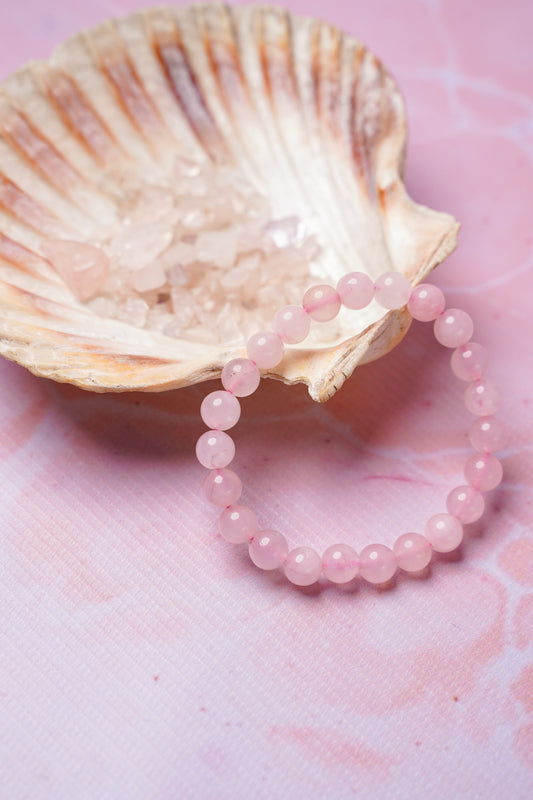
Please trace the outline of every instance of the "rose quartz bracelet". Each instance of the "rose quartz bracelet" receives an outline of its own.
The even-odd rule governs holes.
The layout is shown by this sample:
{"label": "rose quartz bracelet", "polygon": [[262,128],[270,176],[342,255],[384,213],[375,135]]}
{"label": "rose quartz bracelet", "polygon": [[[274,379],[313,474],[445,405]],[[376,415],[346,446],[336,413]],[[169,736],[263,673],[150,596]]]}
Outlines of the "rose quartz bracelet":
{"label": "rose quartz bracelet", "polygon": [[[486,348],[471,341],[474,326],[471,317],[462,310],[445,307],[444,293],[432,284],[421,284],[413,290],[406,276],[397,272],[384,273],[374,284],[366,274],[355,272],[342,276],[336,288],[326,285],[313,286],[304,295],[302,306],[288,305],[275,314],[272,331],[262,331],[252,336],[247,343],[247,358],[231,359],[222,370],[223,390],[215,391],[206,396],[201,405],[201,417],[211,429],[200,436],[196,446],[197,459],[210,471],[203,482],[207,500],[223,509],[219,521],[221,535],[231,543],[248,543],[250,558],[260,569],[269,570],[281,567],[292,584],[303,586],[314,584],[322,574],[338,585],[350,581],[358,574],[369,583],[382,584],[390,580],[399,568],[407,572],[419,572],[429,565],[433,552],[446,553],[457,548],[463,539],[463,525],[478,520],[484,511],[484,493],[498,486],[502,478],[502,466],[493,454],[505,445],[505,430],[501,422],[493,416],[499,405],[499,392],[493,383],[484,377],[487,360]],[[466,483],[453,489],[447,497],[447,513],[436,514],[427,521],[424,534],[406,532],[397,538],[392,549],[382,544],[369,544],[358,554],[348,543],[331,544],[321,556],[312,547],[300,546],[290,550],[285,537],[275,530],[259,530],[256,515],[248,506],[238,504],[243,489],[238,474],[227,468],[235,454],[234,441],[225,431],[236,425],[241,413],[239,398],[251,395],[260,385],[260,369],[272,369],[282,360],[285,344],[299,344],[309,335],[310,321],[325,322],[333,319],[342,305],[350,309],[362,309],[374,299],[386,309],[397,309],[406,305],[413,319],[434,323],[434,335],[441,344],[454,349],[451,359],[452,370],[459,379],[469,382],[464,397],[467,409],[477,417],[469,430],[469,438],[476,452],[467,460],[464,471]]]}

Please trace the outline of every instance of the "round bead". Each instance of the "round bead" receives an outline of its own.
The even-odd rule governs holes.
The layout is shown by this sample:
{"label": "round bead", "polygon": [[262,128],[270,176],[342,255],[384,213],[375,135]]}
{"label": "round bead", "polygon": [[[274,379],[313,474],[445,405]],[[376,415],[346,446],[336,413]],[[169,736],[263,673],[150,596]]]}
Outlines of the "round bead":
{"label": "round bead", "polygon": [[256,534],[249,545],[249,552],[252,562],[261,569],[270,570],[280,567],[284,562],[287,556],[288,550],[288,545],[286,539],[281,533],[271,530],[263,530]]}
{"label": "round bead", "polygon": [[225,507],[235,504],[241,496],[242,490],[242,482],[236,473],[228,469],[219,469],[210,471],[204,480],[203,485],[205,496],[212,503],[217,506]]}
{"label": "round bead", "polygon": [[483,346],[473,342],[468,342],[455,350],[452,355],[451,360],[451,367],[453,372],[460,380],[469,381],[474,381],[480,379],[483,375],[487,366],[488,356],[487,350]]}
{"label": "round bead", "polygon": [[219,519],[219,526],[220,532],[224,539],[232,543],[241,543],[249,541],[256,534],[258,525],[256,516],[253,510],[246,506],[242,505],[231,505],[224,509]]}
{"label": "round bead", "polygon": [[331,320],[338,314],[341,303],[339,295],[334,288],[328,285],[316,285],[311,287],[305,292],[303,300],[303,307],[312,319],[319,322],[326,322]]}
{"label": "round bead", "polygon": [[397,309],[402,307],[408,302],[411,292],[411,285],[409,280],[406,276],[399,272],[388,272],[381,275],[375,282],[375,297],[377,302],[383,307],[389,309]]}
{"label": "round bead", "polygon": [[448,495],[446,503],[448,512],[459,520],[461,523],[466,524],[477,521],[482,515],[484,510],[485,505],[483,496],[480,491],[471,486],[467,485],[454,488]]}
{"label": "round bead", "polygon": [[473,447],[481,452],[493,453],[504,448],[507,442],[507,436],[505,427],[500,420],[492,416],[483,416],[476,419],[472,424],[469,430],[469,438]]}
{"label": "round bead", "polygon": [[418,572],[424,569],[429,563],[431,559],[432,551],[431,545],[427,538],[418,533],[405,533],[396,540],[393,546],[393,550],[398,566],[403,570],[409,572]]}
{"label": "round bead", "polygon": [[435,320],[445,309],[445,297],[442,291],[437,287],[431,284],[421,284],[412,290],[408,303],[408,311],[415,320],[426,322]]}
{"label": "round bead", "polygon": [[460,309],[456,309],[452,308],[445,311],[434,321],[434,333],[436,340],[444,346],[456,348],[462,346],[471,339],[474,328],[472,319],[468,314]]}
{"label": "round bead", "polygon": [[221,430],[226,430],[232,428],[239,420],[241,413],[241,407],[237,397],[227,391],[217,390],[207,395],[202,402],[200,411],[202,419],[209,428]]}
{"label": "round bead", "polygon": [[499,409],[500,401],[500,394],[498,389],[494,383],[488,379],[482,379],[474,382],[467,387],[464,397],[465,405],[468,411],[478,416],[492,415]]}
{"label": "round bead", "polygon": [[426,538],[436,552],[444,553],[451,552],[459,546],[463,537],[463,529],[460,520],[450,514],[443,513],[432,516],[426,524],[425,528]]}
{"label": "round bead", "polygon": [[489,454],[476,454],[467,460],[464,471],[466,481],[481,492],[485,492],[490,491],[498,486],[501,482],[503,475],[503,471],[502,466],[498,459]]}
{"label": "round bead", "polygon": [[369,276],[364,273],[358,272],[353,272],[344,275],[337,284],[336,289],[342,304],[347,308],[354,310],[362,309],[368,305],[372,301],[374,294],[374,286],[372,281]]}
{"label": "round bead", "polygon": [[222,383],[225,389],[238,397],[243,397],[251,395],[258,387],[260,382],[260,375],[258,367],[253,361],[243,358],[231,359],[224,367],[221,376]]}
{"label": "round bead", "polygon": [[358,560],[356,551],[350,546],[346,544],[341,543],[332,545],[327,548],[322,557],[322,566],[324,574],[328,579],[334,583],[342,584],[351,581],[356,575],[358,571]]}
{"label": "round bead", "polygon": [[247,343],[247,354],[250,359],[255,362],[259,369],[269,369],[274,367],[279,364],[283,357],[284,349],[283,343],[280,338],[276,333],[269,331],[262,331],[251,336]]}
{"label": "round bead", "polygon": [[235,446],[233,441],[230,436],[222,431],[214,430],[206,432],[199,437],[196,446],[196,455],[200,463],[205,467],[209,469],[217,469],[225,467],[233,460],[235,453]]}
{"label": "round bead", "polygon": [[361,576],[367,581],[374,584],[381,584],[386,582],[392,578],[396,571],[397,566],[393,550],[381,544],[367,545],[361,552],[359,558],[359,568]]}
{"label": "round bead", "polygon": [[273,322],[273,327],[275,332],[284,343],[291,344],[296,344],[302,342],[308,335],[310,328],[310,319],[308,314],[302,306],[288,305],[276,312]]}
{"label": "round bead", "polygon": [[322,563],[319,554],[313,549],[309,547],[303,546],[294,549],[289,552],[284,563],[284,571],[287,578],[294,584],[300,586],[308,586],[316,583],[320,575],[322,567]]}

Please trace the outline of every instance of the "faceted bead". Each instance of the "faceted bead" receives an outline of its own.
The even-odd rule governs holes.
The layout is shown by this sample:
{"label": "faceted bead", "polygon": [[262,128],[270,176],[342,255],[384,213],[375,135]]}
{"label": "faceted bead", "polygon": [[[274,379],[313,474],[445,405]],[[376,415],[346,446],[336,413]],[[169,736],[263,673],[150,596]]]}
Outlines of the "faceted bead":
{"label": "faceted bead", "polygon": [[216,390],[207,395],[202,402],[200,411],[202,419],[209,428],[221,430],[226,430],[232,428],[239,420],[241,413],[241,407],[237,397],[226,391],[220,390]]}
{"label": "faceted bead", "polygon": [[242,483],[238,475],[231,470],[227,469],[217,469],[209,472],[206,477],[203,483],[204,491],[207,499],[216,506],[226,507],[235,504],[241,496],[242,490]]}
{"label": "faceted bead", "polygon": [[479,379],[484,375],[488,360],[488,352],[483,346],[473,342],[468,342],[455,350],[452,355],[451,360],[451,369],[460,380],[469,381],[474,381]]}
{"label": "faceted bead", "polygon": [[486,452],[490,453],[499,451],[505,447],[507,442],[507,434],[504,424],[498,419],[492,416],[483,416],[477,418],[472,424],[469,431],[469,438],[473,447],[481,452]]}
{"label": "faceted bead", "polygon": [[328,285],[316,285],[309,288],[306,292],[304,296],[302,305],[310,317],[317,322],[326,322],[331,320],[338,314],[341,304],[340,297],[334,288]]}
{"label": "faceted bead", "polygon": [[271,570],[280,567],[284,562],[287,556],[288,550],[288,545],[286,539],[281,533],[271,530],[263,530],[256,534],[249,545],[249,552],[252,562],[257,566],[265,570]]}
{"label": "faceted bead", "polygon": [[396,559],[392,550],[384,545],[381,544],[367,545],[361,552],[359,558],[359,568],[361,576],[370,583],[379,584],[385,583],[392,578],[396,571],[397,567]]}
{"label": "faceted bead", "polygon": [[445,296],[441,289],[431,284],[421,284],[412,290],[408,303],[408,311],[415,320],[426,322],[435,320],[445,309]]}
{"label": "faceted bead", "polygon": [[424,569],[429,563],[431,559],[432,551],[431,545],[427,538],[418,533],[405,533],[396,540],[393,546],[393,550],[398,566],[403,570],[409,572],[418,572]]}
{"label": "faceted bead", "polygon": [[476,454],[466,461],[464,472],[466,481],[481,492],[485,492],[490,491],[498,486],[501,482],[503,475],[503,471],[502,466],[499,460],[490,454]]}
{"label": "faceted bead", "polygon": [[251,336],[247,343],[247,354],[250,359],[255,362],[259,369],[269,369],[274,367],[279,364],[283,357],[284,349],[284,345],[280,338],[276,333],[269,331],[261,331]]}
{"label": "faceted bead", "polygon": [[310,328],[310,318],[305,309],[300,306],[293,305],[289,305],[277,311],[274,317],[273,326],[275,332],[284,343],[291,344],[296,344],[302,342],[308,335]]}
{"label": "faceted bead", "polygon": [[196,455],[200,463],[205,467],[209,469],[219,469],[227,466],[233,460],[235,453],[235,446],[233,441],[230,436],[222,431],[216,430],[210,430],[201,435],[198,440],[196,446]]}
{"label": "faceted bead", "polygon": [[257,365],[249,359],[242,358],[238,358],[229,361],[223,368],[221,376],[222,383],[225,389],[238,397],[245,397],[250,395],[258,388],[260,381],[260,374]]}
{"label": "faceted bead", "polygon": [[500,392],[494,383],[489,378],[472,382],[465,391],[464,399],[467,410],[476,415],[481,416],[492,415],[499,409],[500,401]]}
{"label": "faceted bead", "polygon": [[434,333],[436,340],[444,346],[456,348],[467,343],[471,339],[474,328],[472,319],[468,314],[460,309],[453,309],[448,309],[435,320],[434,325]]}
{"label": "faceted bead", "polygon": [[253,510],[246,506],[242,505],[231,505],[224,509],[219,519],[219,526],[220,532],[224,539],[232,543],[239,543],[248,542],[256,534],[258,525],[256,516]]}
{"label": "faceted bead", "polygon": [[466,524],[477,521],[482,515],[485,507],[484,498],[480,491],[471,486],[467,485],[454,488],[448,495],[446,504],[448,512],[459,520],[461,523]]}
{"label": "faceted bead", "polygon": [[350,546],[346,544],[341,543],[332,545],[327,548],[322,557],[322,566],[324,574],[329,580],[335,583],[342,584],[351,581],[356,575],[358,571],[358,560],[356,551]]}
{"label": "faceted bead", "polygon": [[377,302],[383,307],[389,309],[397,309],[405,306],[409,299],[411,292],[411,285],[409,279],[403,274],[399,272],[389,272],[381,274],[375,283],[375,297]]}
{"label": "faceted bead", "polygon": [[370,303],[374,295],[374,286],[372,281],[369,276],[364,273],[358,272],[353,272],[344,275],[337,284],[336,289],[341,301],[342,305],[349,309],[356,310],[364,308]]}
{"label": "faceted bead", "polygon": [[425,528],[426,538],[436,552],[444,553],[451,552],[459,546],[463,538],[463,529],[458,517],[443,513],[432,516],[426,524]]}
{"label": "faceted bead", "polygon": [[320,575],[322,567],[322,563],[319,554],[313,549],[309,547],[304,546],[293,549],[289,552],[284,563],[284,569],[286,577],[295,585],[306,586],[316,583]]}

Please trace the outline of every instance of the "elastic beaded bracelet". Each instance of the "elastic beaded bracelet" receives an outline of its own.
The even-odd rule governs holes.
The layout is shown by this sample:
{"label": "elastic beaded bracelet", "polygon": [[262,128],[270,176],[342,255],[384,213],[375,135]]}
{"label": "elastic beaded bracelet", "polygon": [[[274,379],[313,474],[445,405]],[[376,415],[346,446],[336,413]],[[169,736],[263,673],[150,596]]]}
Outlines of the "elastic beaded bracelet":
{"label": "elastic beaded bracelet", "polygon": [[[416,574],[428,566],[433,552],[446,553],[456,549],[463,539],[463,525],[476,521],[482,516],[485,505],[483,493],[496,488],[502,480],[502,466],[493,453],[504,447],[506,435],[503,424],[493,416],[499,406],[499,392],[493,383],[484,377],[487,361],[486,348],[471,341],[474,326],[471,317],[461,309],[447,308],[443,292],[432,284],[422,284],[413,289],[403,273],[389,272],[381,275],[374,284],[366,274],[354,272],[343,276],[335,288],[328,285],[312,286],[304,295],[302,306],[290,305],[278,311],[273,318],[273,330],[255,333],[247,342],[247,358],[232,359],[223,367],[221,379],[224,390],[212,391],[201,403],[201,417],[211,430],[201,435],[196,446],[196,455],[201,464],[210,470],[204,481],[204,492],[210,502],[224,509],[219,519],[220,532],[228,542],[247,543],[252,562],[265,571],[282,567],[289,581],[300,586],[313,585],[321,575],[338,584],[350,582],[357,574],[374,585],[388,582],[399,569]],[[349,544],[339,543],[330,545],[321,556],[312,547],[300,546],[290,550],[286,538],[276,530],[259,530],[256,515],[249,507],[238,504],[243,489],[238,474],[227,468],[235,454],[235,444],[226,431],[238,422],[241,412],[238,398],[251,395],[259,386],[261,369],[272,369],[282,360],[285,344],[300,344],[308,335],[311,321],[326,322],[334,318],[342,306],[356,310],[364,308],[374,299],[385,309],[398,309],[406,305],[414,320],[434,323],[434,336],[444,347],[453,348],[451,367],[457,378],[468,382],[464,398],[467,409],[477,417],[469,431],[470,441],[476,452],[466,461],[464,472],[466,483],[453,489],[447,497],[447,512],[433,515],[425,524],[425,533],[404,533],[397,538],[392,548],[379,544],[369,544],[358,554]]]}

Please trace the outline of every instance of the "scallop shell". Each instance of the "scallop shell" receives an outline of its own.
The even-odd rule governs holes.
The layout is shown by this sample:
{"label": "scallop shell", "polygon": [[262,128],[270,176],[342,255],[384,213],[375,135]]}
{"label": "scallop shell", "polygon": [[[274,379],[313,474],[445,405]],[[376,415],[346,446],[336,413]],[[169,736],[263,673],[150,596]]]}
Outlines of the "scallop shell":
{"label": "scallop shell", "polygon": [[[268,198],[277,217],[296,215],[307,222],[322,244],[317,269],[333,280],[354,269],[376,276],[392,268],[406,274],[415,285],[455,248],[458,225],[452,217],[413,203],[402,182],[406,127],[403,103],[396,84],[375,56],[357,41],[321,21],[301,18],[273,6],[230,7],[216,3],[180,8],[158,8],[102,24],[63,43],[48,61],[31,63],[4,81],[0,93],[0,353],[40,375],[95,391],[166,390],[217,377],[225,361],[242,350],[176,339],[98,316],[77,301],[42,254],[46,238],[90,240],[115,219],[118,199],[133,167],[148,184],[170,168],[176,155],[230,164]],[[314,400],[326,401],[356,366],[387,353],[401,338],[411,322],[406,310],[386,312],[373,306],[361,313],[340,312],[341,334],[335,342],[319,341],[310,348],[289,348],[282,364],[268,374],[287,383],[305,382]]]}

